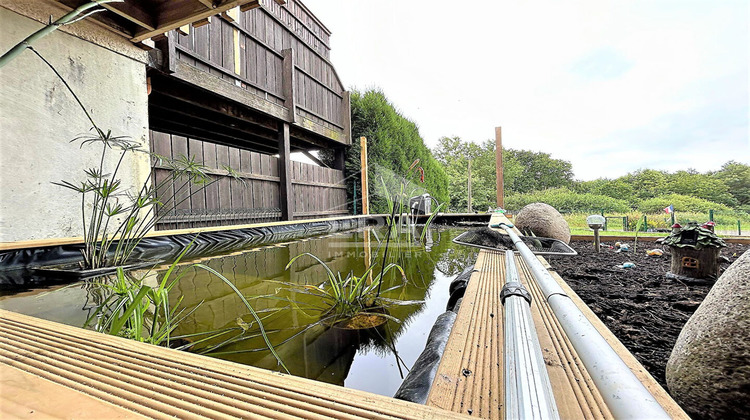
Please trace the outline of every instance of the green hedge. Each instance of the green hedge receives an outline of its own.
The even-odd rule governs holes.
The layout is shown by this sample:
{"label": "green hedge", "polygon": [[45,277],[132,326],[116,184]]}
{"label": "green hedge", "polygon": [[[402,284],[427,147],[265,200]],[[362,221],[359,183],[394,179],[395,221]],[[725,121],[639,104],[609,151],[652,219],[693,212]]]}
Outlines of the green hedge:
{"label": "green hedge", "polygon": [[512,194],[505,198],[505,207],[510,210],[517,211],[526,205],[537,202],[542,202],[550,205],[562,213],[585,212],[589,212],[593,211],[597,213],[602,210],[606,212],[628,212],[630,208],[625,200],[617,199],[602,195],[586,193],[577,193],[566,188],[553,188],[529,193],[517,194]]}
{"label": "green hedge", "polygon": [[704,199],[677,194],[671,194],[639,201],[637,209],[644,213],[655,213],[662,212],[666,206],[673,205],[675,212],[708,212],[709,210],[722,211],[730,211],[730,208],[723,204],[712,202]]}
{"label": "green hedge", "polygon": [[[352,90],[351,95],[352,135],[355,140],[347,153],[346,163],[347,175],[347,188],[350,212],[355,198],[361,204],[360,177],[360,148],[358,139],[362,136],[367,137],[368,151],[368,172],[371,208],[370,213],[388,212],[380,177],[384,179],[391,194],[397,193],[403,177],[408,176],[410,183],[406,190],[417,194],[427,191],[441,203],[448,201],[448,178],[443,168],[425,145],[416,124],[402,115],[381,91],[373,89],[363,92]],[[424,182],[420,182],[419,177],[412,173],[408,174],[409,168],[416,159],[420,160],[419,164],[424,170]],[[357,197],[353,198],[352,194],[355,182],[357,186]],[[362,213],[358,203],[358,213]]]}

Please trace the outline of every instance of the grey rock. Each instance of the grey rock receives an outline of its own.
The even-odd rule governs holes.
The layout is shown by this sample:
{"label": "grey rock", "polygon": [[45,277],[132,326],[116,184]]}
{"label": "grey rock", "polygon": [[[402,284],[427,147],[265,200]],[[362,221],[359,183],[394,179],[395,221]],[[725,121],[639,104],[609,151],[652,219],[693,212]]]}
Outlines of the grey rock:
{"label": "grey rock", "polygon": [[517,228],[523,232],[529,229],[537,236],[557,239],[566,243],[570,243],[570,229],[567,223],[560,213],[553,207],[545,203],[532,203],[522,208],[515,217],[514,222]]}
{"label": "grey rock", "polygon": [[750,251],[747,251],[724,272],[696,311],[683,328],[674,347],[666,367],[666,378],[669,390],[677,402],[692,416],[704,418],[750,418]]}

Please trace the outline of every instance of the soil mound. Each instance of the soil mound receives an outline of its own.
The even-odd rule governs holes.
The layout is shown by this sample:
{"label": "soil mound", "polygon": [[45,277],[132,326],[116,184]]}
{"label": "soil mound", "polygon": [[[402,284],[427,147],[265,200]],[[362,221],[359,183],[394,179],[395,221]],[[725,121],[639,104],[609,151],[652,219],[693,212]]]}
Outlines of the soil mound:
{"label": "soil mound", "polygon": [[[633,253],[633,242],[628,242],[631,252],[616,252],[608,247],[615,243],[605,241],[599,254],[594,252],[593,242],[583,241],[572,241],[571,246],[580,254],[572,257],[546,257],[553,267],[592,310],[657,380],[666,389],[665,370],[667,361],[683,326],[705,298],[711,287],[712,283],[691,284],[664,277],[670,268],[670,256],[666,249],[663,256],[647,256],[646,250],[660,247],[652,242],[639,242],[637,251]],[[720,255],[727,257],[727,263],[721,264],[722,272],[750,246],[741,244],[728,244],[727,248],[723,248]],[[627,261],[635,264],[634,268],[620,268]]]}

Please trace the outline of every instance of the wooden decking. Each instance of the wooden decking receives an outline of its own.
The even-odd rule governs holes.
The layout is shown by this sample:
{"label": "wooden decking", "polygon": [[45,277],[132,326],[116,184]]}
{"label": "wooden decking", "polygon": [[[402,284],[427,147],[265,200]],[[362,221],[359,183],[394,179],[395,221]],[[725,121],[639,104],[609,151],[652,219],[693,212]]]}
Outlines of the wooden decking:
{"label": "wooden decking", "polygon": [[313,418],[355,419],[359,418],[444,419],[455,418],[455,414],[431,407],[406,402],[386,397],[192,354],[145,344],[0,310],[0,418],[40,417],[55,418]]}
{"label": "wooden decking", "polygon": [[[428,405],[478,417],[495,419],[503,417],[503,359],[502,354],[503,316],[499,293],[505,281],[505,257],[502,253],[482,250],[479,255],[462,303],[427,401]],[[603,401],[599,392],[542,295],[525,263],[517,257],[517,265],[521,280],[533,295],[532,314],[561,419],[595,419],[614,418]],[[603,336],[654,396],[672,418],[689,418],[678,405],[555,272],[550,270],[552,275]],[[550,268],[544,259],[540,258],[546,266]]]}

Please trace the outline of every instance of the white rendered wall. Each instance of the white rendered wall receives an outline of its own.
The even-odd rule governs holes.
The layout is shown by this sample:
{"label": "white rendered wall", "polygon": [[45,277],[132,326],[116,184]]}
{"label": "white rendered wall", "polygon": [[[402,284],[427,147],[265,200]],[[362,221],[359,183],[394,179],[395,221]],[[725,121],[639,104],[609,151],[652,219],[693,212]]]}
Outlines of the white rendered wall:
{"label": "white rendered wall", "polygon": [[[52,184],[61,180],[80,181],[84,179],[83,169],[98,167],[99,146],[93,147],[68,142],[79,134],[89,132],[91,125],[69,92],[51,70],[30,51],[26,51],[0,70],[0,242],[82,236],[80,196],[74,192]],[[33,45],[64,77],[89,111],[97,125],[106,132],[111,129],[114,135],[127,135],[148,150],[148,116],[145,66],[142,54],[101,47],[62,31],[56,31]],[[35,21],[0,6],[0,54],[43,26]],[[149,160],[147,154],[139,153],[128,157],[120,169],[120,178],[126,186],[141,185],[149,175]],[[127,50],[128,46],[113,33],[109,39]],[[108,162],[108,171],[113,170],[113,162]],[[74,25],[92,25],[85,21]]]}

